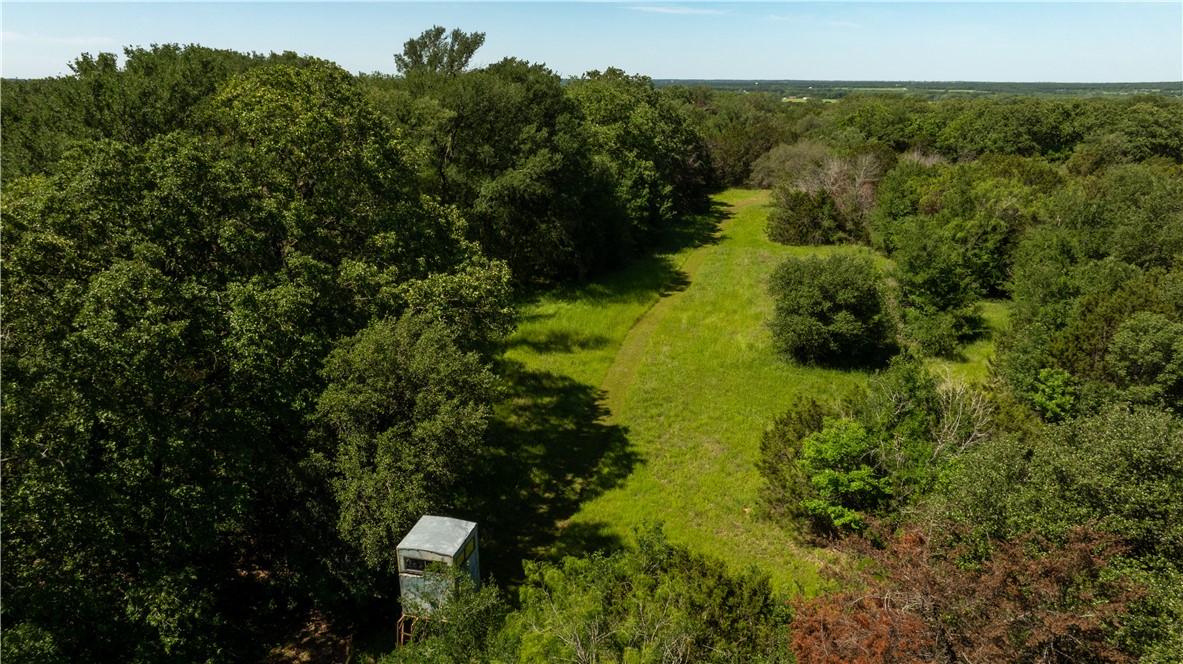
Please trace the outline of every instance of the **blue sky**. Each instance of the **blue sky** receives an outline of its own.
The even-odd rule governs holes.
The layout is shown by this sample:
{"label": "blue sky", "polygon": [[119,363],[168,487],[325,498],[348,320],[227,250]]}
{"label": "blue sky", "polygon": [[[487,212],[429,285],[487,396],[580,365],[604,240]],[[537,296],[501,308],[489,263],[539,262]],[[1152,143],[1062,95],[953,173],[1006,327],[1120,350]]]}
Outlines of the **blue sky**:
{"label": "blue sky", "polygon": [[690,2],[304,2],[44,3],[2,2],[2,68],[5,78],[68,74],[68,63],[81,53],[120,52],[123,46],[175,42],[259,52],[291,50],[331,60],[354,72],[394,72],[392,54],[407,40],[434,25],[486,32],[487,40],[473,64],[487,64],[508,56],[544,63],[565,77],[611,66],[657,78],[1033,81],[1183,81],[1183,1],[1152,2]]}

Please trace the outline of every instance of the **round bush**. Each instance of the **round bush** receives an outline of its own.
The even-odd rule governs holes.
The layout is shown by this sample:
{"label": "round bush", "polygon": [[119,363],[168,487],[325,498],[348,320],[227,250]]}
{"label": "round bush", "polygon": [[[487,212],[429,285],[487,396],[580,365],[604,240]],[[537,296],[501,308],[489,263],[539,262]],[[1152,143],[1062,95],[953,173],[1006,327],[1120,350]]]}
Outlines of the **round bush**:
{"label": "round bush", "polygon": [[879,287],[881,276],[868,255],[843,252],[823,258],[790,258],[777,267],[771,278],[769,288],[774,301],[774,314],[770,324],[776,349],[800,362],[826,364],[857,363],[880,359],[890,345],[884,299]]}

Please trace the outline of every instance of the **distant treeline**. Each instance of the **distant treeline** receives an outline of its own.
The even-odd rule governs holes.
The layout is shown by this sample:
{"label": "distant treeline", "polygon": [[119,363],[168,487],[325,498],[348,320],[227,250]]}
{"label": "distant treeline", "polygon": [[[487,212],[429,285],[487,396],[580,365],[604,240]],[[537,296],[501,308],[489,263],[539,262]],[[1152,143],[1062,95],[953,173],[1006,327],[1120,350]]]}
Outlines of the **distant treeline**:
{"label": "distant treeline", "polygon": [[1125,163],[1159,157],[1178,163],[1183,157],[1183,105],[1180,100],[1158,95],[1064,99],[1033,97],[952,99],[930,102],[917,96],[855,94],[830,104],[785,104],[775,94],[720,92],[704,87],[676,87],[660,90],[680,102],[707,144],[714,183],[718,185],[771,187],[783,181],[786,174],[780,171],[785,150],[804,149],[787,147],[803,142],[819,143],[848,156],[875,156],[885,167],[894,164],[893,157],[913,150],[953,161],[967,161],[983,155],[1039,156],[1055,164],[1073,162],[1075,168],[1092,168],[1103,163]]}
{"label": "distant treeline", "polygon": [[655,85],[660,88],[675,86],[695,87],[699,86],[722,92],[763,92],[793,98],[839,99],[851,94],[866,93],[892,93],[913,95],[928,99],[939,99],[954,96],[974,97],[981,96],[1021,96],[1084,97],[1114,95],[1123,96],[1143,94],[1158,94],[1174,97],[1183,97],[1183,81],[1108,83],[1024,82],[940,81],[870,81],[792,80],[738,79],[655,79]]}

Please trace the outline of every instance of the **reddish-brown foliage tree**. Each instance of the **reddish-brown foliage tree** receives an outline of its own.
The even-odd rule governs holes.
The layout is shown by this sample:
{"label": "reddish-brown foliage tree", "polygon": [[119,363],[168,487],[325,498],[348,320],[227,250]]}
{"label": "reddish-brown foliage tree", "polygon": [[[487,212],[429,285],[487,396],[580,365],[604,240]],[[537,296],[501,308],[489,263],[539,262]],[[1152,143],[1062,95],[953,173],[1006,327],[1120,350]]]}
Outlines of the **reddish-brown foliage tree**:
{"label": "reddish-brown foliage tree", "polygon": [[836,593],[797,603],[791,644],[799,664],[866,664],[928,662],[934,649],[934,639],[927,623],[899,601],[904,598],[880,585],[873,589],[883,594],[872,594],[870,587],[864,592]]}
{"label": "reddish-brown foliage tree", "polygon": [[858,662],[1122,662],[1131,658],[1107,640],[1130,603],[1140,595],[1136,588],[1110,571],[1110,560],[1122,549],[1114,537],[1084,528],[1073,529],[1064,543],[1054,543],[1033,535],[997,544],[987,559],[974,564],[963,545],[935,545],[934,540],[914,529],[884,539],[886,546],[878,549],[865,540],[852,540],[854,549],[874,563],[847,577],[848,590],[796,602],[792,646],[801,663]]}

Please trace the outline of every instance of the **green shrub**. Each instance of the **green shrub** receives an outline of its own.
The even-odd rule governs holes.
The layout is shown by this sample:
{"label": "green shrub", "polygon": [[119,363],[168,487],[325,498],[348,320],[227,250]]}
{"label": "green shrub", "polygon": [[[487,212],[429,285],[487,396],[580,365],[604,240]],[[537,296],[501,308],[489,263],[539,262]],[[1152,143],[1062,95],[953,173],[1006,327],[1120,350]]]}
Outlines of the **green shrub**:
{"label": "green shrub", "polygon": [[1106,360],[1121,387],[1125,387],[1127,396],[1136,402],[1157,403],[1177,407],[1183,392],[1183,323],[1173,322],[1160,314],[1141,311],[1125,321],[1118,329],[1109,345]]}
{"label": "green shrub", "polygon": [[760,457],[757,467],[766,482],[761,497],[765,514],[776,520],[802,516],[801,502],[809,496],[811,490],[807,479],[796,464],[801,456],[802,442],[806,437],[822,430],[825,418],[833,414],[814,399],[802,397],[792,404],[787,411],[777,418],[761,438]]}
{"label": "green shrub", "polygon": [[770,481],[765,498],[773,515],[810,517],[817,532],[862,531],[871,517],[896,517],[938,486],[949,465],[961,452],[993,436],[992,408],[981,392],[954,381],[939,382],[915,356],[897,356],[888,368],[872,377],[865,392],[847,399],[842,407],[843,418],[826,417],[826,412],[813,400],[800,400],[780,418],[762,441],[761,473]]}
{"label": "green shrub", "polygon": [[831,150],[822,143],[809,140],[801,140],[794,143],[777,145],[753,162],[750,182],[752,186],[760,188],[772,188],[787,183],[793,183],[812,178],[821,171],[827,159],[832,156]]}
{"label": "green shrub", "polygon": [[881,360],[890,348],[889,321],[880,287],[880,274],[867,254],[840,253],[824,258],[788,259],[773,272],[769,288],[774,301],[774,314],[770,324],[776,349],[797,361],[806,363],[841,364]]}
{"label": "green shrub", "polygon": [[521,608],[509,617],[504,636],[518,648],[516,661],[647,662],[680,661],[787,661],[788,609],[773,596],[767,574],[751,568],[739,573],[730,571],[725,561],[696,554],[668,542],[658,526],[638,530],[637,548],[577,558],[568,556],[560,564],[525,562],[526,580],[519,592]]}
{"label": "green shrub", "polygon": [[840,215],[829,195],[823,191],[811,192],[789,186],[777,187],[773,194],[773,208],[768,217],[767,233],[770,240],[787,245],[821,245],[835,243],[842,238],[842,224]]}
{"label": "green shrub", "polygon": [[957,357],[961,343],[976,334],[981,327],[980,307],[973,305],[954,311],[938,311],[929,313],[916,309],[904,309],[904,333],[907,339],[915,345],[916,349],[927,356],[949,358]]}
{"label": "green shrub", "polygon": [[849,419],[827,420],[824,430],[807,436],[802,442],[801,456],[797,463],[808,477],[817,497],[802,501],[802,506],[824,528],[859,530],[866,526],[864,513],[876,511],[891,494],[890,482],[874,466],[874,452],[877,442],[860,423]]}
{"label": "green shrub", "polygon": [[1033,404],[1036,410],[1046,421],[1053,422],[1063,420],[1073,414],[1076,398],[1072,375],[1060,368],[1045,368],[1040,370],[1035,385],[1035,389],[1031,396]]}

